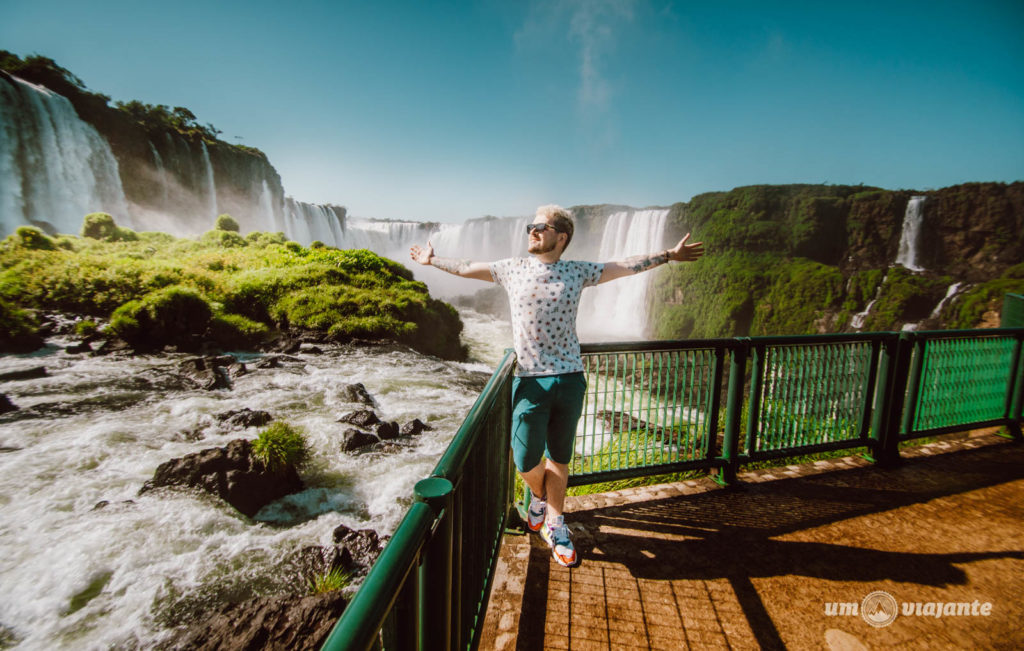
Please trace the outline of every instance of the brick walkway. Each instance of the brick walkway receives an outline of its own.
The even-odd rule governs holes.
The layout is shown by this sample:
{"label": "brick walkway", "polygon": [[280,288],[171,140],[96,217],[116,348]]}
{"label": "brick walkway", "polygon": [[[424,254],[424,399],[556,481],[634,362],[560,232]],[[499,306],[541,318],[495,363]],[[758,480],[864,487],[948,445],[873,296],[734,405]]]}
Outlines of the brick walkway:
{"label": "brick walkway", "polygon": [[[743,473],[741,490],[725,490],[706,479],[569,499],[567,518],[583,563],[571,570],[555,564],[547,547],[535,536],[506,534],[481,637],[480,649],[589,649],[772,648],[848,650],[883,647],[918,648],[1023,648],[1024,605],[1024,446],[988,434],[903,451],[905,463],[887,471],[857,457]],[[873,591],[887,592],[901,612],[889,626],[873,627],[860,614],[862,601]],[[953,615],[951,603],[991,604],[990,615]],[[918,603],[923,614],[901,614]]]}

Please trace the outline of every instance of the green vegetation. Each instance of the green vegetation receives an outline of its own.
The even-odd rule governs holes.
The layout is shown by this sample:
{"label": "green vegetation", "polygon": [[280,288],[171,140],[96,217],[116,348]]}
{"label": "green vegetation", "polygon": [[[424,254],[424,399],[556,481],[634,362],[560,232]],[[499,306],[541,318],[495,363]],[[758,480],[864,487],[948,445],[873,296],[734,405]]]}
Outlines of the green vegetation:
{"label": "green vegetation", "polygon": [[42,345],[43,341],[37,334],[38,325],[33,317],[25,311],[15,308],[0,297],[0,353],[7,352],[28,352]]}
{"label": "green vegetation", "polygon": [[[252,233],[244,237],[233,231],[213,229],[197,240],[176,238],[162,233],[137,233],[118,227],[109,215],[94,212],[83,225],[83,237],[62,235],[53,240],[35,229],[23,229],[0,242],[0,298],[12,308],[43,309],[111,320],[110,332],[146,351],[167,345],[196,346],[206,341],[233,350],[255,347],[276,329],[299,328],[346,342],[354,338],[387,339],[404,343],[422,352],[450,359],[464,359],[465,352],[459,341],[462,324],[454,307],[430,297],[425,284],[413,281],[411,272],[401,265],[364,250],[340,250],[330,247],[308,248],[286,240],[282,233]],[[5,321],[7,336],[15,336],[13,316]],[[32,329],[20,317],[17,333]]]}
{"label": "green vegetation", "polygon": [[240,227],[237,221],[230,214],[222,214],[217,217],[215,224],[215,229],[221,231],[229,231],[237,233],[240,231]]}
{"label": "green vegetation", "polygon": [[339,567],[335,567],[326,572],[313,577],[309,582],[309,588],[312,594],[319,594],[341,590],[349,586],[352,582],[352,574]]}
{"label": "green vegetation", "polygon": [[112,216],[106,213],[98,212],[85,215],[81,232],[82,237],[110,242],[125,241],[135,241],[140,238],[134,231],[117,226]]}
{"label": "green vegetation", "polygon": [[153,105],[134,100],[126,102],[119,101],[115,103],[116,108],[129,116],[131,120],[135,122],[148,131],[162,131],[171,130],[190,138],[197,138],[209,143],[216,142],[221,131],[211,124],[201,125],[197,122],[197,118],[189,109],[182,107],[176,107],[170,108],[165,105]]}
{"label": "green vegetation", "polygon": [[877,299],[859,330],[892,331],[928,319],[953,279],[968,279],[993,273],[1000,276],[977,284],[948,304],[931,327],[973,328],[984,321],[990,326],[1005,293],[1024,291],[1024,272],[1007,264],[1019,258],[1024,242],[1019,208],[1024,184],[964,184],[929,194],[929,206],[943,220],[921,235],[932,257],[924,274],[891,265],[900,237],[905,210],[912,192],[853,186],[797,185],[744,187],[696,196],[687,204],[676,204],[670,208],[669,221],[673,237],[691,231],[693,241],[704,241],[707,255],[693,265],[673,265],[657,270],[650,305],[654,337],[667,339],[851,332],[851,318]]}
{"label": "green vegetation", "polygon": [[986,313],[999,312],[1005,295],[1009,293],[1024,294],[1024,263],[1020,263],[1007,270],[999,277],[971,288],[956,302],[945,307],[941,316],[953,329],[974,328],[985,319]]}
{"label": "green vegetation", "polygon": [[56,246],[55,242],[38,228],[27,226],[23,226],[16,229],[15,233],[15,237],[19,246],[25,249],[36,250],[54,250]]}
{"label": "green vegetation", "polygon": [[289,466],[300,468],[309,461],[309,449],[304,432],[300,428],[294,427],[282,421],[274,421],[259,433],[258,437],[252,444],[252,455],[271,472],[280,472]]}

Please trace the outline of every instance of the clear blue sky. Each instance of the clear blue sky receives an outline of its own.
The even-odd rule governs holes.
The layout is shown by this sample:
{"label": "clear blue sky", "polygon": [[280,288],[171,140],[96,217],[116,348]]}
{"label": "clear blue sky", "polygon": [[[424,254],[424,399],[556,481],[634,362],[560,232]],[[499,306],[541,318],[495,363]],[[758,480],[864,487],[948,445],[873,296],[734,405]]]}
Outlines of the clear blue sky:
{"label": "clear blue sky", "polygon": [[222,138],[265,150],[289,194],[303,201],[343,204],[355,216],[453,221],[482,216],[530,214],[539,203],[665,205],[705,192],[758,183],[868,184],[894,189],[931,189],[968,181],[1024,180],[1024,4],[1021,0],[946,2],[693,2],[654,0],[323,1],[0,0],[0,47],[22,56],[35,53],[51,57],[80,77],[90,89],[123,99],[185,107],[223,131]]}

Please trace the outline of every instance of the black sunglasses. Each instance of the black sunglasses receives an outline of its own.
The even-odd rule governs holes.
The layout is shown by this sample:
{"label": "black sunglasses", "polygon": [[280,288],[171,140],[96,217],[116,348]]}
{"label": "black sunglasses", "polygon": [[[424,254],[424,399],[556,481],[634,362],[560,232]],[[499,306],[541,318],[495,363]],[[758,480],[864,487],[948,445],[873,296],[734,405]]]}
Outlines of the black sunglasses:
{"label": "black sunglasses", "polygon": [[547,230],[550,229],[556,232],[563,232],[558,229],[552,225],[547,223],[531,223],[526,226],[527,234],[531,234],[535,232],[539,233],[543,233]]}

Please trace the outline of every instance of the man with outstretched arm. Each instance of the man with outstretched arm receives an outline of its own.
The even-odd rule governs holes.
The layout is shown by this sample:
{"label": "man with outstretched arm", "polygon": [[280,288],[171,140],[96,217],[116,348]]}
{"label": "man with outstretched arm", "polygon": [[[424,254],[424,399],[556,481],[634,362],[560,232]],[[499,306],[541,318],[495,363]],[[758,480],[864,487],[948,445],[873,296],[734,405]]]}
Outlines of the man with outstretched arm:
{"label": "man with outstretched arm", "polygon": [[526,523],[551,546],[555,560],[565,566],[574,566],[579,562],[563,517],[569,465],[573,452],[577,422],[582,412],[586,383],[575,325],[581,289],[648,270],[671,261],[694,261],[703,255],[703,243],[688,244],[689,233],[672,248],[659,252],[603,263],[561,260],[562,255],[573,237],[574,225],[569,212],[557,205],[540,206],[533,221],[527,228],[529,257],[505,259],[488,263],[437,257],[429,241],[425,247],[413,246],[410,252],[414,262],[435,267],[457,276],[499,283],[508,293],[518,369],[513,383],[512,452],[517,469],[533,494]]}

